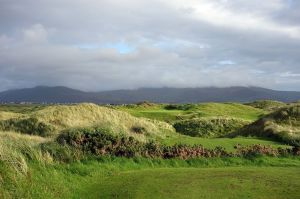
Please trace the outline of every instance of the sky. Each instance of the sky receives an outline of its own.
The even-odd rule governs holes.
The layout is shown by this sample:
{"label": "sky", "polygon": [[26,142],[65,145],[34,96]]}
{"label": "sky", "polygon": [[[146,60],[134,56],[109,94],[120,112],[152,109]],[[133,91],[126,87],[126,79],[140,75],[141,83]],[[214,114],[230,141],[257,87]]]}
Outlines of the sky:
{"label": "sky", "polygon": [[280,90],[300,90],[300,0],[186,0],[35,0],[0,0],[0,91],[17,88],[32,87],[40,85],[55,86],[65,86],[88,91],[95,91],[117,89],[133,89],[143,87],[200,87],[257,86]]}

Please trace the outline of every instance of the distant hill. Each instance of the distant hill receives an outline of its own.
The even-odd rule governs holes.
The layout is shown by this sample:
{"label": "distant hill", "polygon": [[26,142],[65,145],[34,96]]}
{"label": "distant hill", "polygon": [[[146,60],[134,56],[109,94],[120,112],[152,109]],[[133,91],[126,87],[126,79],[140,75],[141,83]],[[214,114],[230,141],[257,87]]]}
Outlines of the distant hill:
{"label": "distant hill", "polygon": [[57,87],[37,86],[39,87],[11,90],[0,92],[0,102],[13,102],[18,103],[22,102],[45,103],[72,103],[87,102],[111,104],[134,103],[144,101],[148,101],[162,103],[185,103],[208,102],[247,102],[266,99],[271,100],[276,100],[286,102],[296,101],[300,99],[300,92],[292,91],[279,91],[257,87],[236,87],[218,88],[214,87],[196,88],[142,88],[134,90],[118,90],[95,92],[86,92],[61,86]]}

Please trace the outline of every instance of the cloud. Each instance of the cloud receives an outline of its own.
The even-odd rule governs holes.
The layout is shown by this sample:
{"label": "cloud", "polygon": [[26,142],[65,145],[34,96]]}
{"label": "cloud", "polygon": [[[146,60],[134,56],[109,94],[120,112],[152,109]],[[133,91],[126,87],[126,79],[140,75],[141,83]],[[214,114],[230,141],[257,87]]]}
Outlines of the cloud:
{"label": "cloud", "polygon": [[37,85],[63,85],[86,90],[101,90],[127,88],[172,86],[177,87],[223,86],[246,85],[262,86],[276,89],[293,90],[299,90],[299,80],[300,66],[300,24],[299,3],[285,0],[248,1],[238,0],[203,0],[171,1],[159,0],[147,1],[135,0],[97,1],[69,0],[37,1],[31,0],[23,1],[12,0],[0,2],[0,90],[22,87],[29,87]]}

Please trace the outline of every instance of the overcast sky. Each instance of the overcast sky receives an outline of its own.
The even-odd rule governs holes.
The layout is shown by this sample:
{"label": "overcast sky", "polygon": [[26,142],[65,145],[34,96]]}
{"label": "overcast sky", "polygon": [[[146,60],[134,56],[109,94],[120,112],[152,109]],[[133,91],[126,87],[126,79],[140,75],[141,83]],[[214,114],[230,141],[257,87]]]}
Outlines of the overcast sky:
{"label": "overcast sky", "polygon": [[259,86],[282,90],[300,90],[300,0],[294,0],[175,0],[0,0],[0,90],[47,85],[52,86],[61,85],[84,90],[94,91],[125,88],[154,87],[195,87],[216,86],[220,87],[233,86]]}

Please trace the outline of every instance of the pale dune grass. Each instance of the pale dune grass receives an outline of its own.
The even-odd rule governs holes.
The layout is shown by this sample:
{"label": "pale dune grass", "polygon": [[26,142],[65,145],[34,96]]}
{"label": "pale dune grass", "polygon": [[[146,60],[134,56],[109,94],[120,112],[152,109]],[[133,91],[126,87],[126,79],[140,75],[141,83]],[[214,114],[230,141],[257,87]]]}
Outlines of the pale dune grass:
{"label": "pale dune grass", "polygon": [[15,170],[17,173],[26,174],[28,170],[27,159],[31,159],[43,164],[47,162],[49,163],[53,161],[49,154],[42,154],[42,153],[39,147],[40,144],[49,140],[49,137],[48,139],[37,136],[33,136],[29,135],[21,134],[14,132],[0,132],[0,161],[7,165],[11,168]]}
{"label": "pale dune grass", "polygon": [[10,112],[2,111],[0,111],[0,120],[6,120],[14,118],[17,118],[22,116],[22,114]]}
{"label": "pale dune grass", "polygon": [[[136,137],[143,140],[152,137],[158,137],[163,138],[174,131],[172,126],[164,122],[142,118],[138,118],[133,116],[128,113],[120,111],[105,107],[99,106],[95,104],[87,103],[82,104],[74,105],[63,105],[51,106],[46,108],[42,110],[37,111],[31,114],[31,117],[36,117],[41,121],[54,126],[57,132],[58,131],[69,128],[83,127],[100,126],[108,127],[115,133],[122,133]],[[138,134],[133,131],[133,127],[141,127],[146,131],[142,134]]]}

